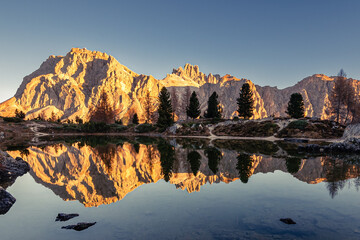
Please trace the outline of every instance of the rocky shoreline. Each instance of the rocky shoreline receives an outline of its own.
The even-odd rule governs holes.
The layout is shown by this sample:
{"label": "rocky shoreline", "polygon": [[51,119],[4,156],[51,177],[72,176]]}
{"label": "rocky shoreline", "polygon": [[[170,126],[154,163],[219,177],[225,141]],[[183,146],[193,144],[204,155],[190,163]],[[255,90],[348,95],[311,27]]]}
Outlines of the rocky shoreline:
{"label": "rocky shoreline", "polygon": [[356,154],[360,154],[360,139],[358,138],[352,138],[350,139],[346,139],[345,141],[332,143],[326,146],[324,146],[317,144],[309,144],[304,146],[300,146],[298,147],[299,151],[305,152],[320,153],[330,153],[334,154],[335,153]]}
{"label": "rocky shoreline", "polygon": [[5,214],[8,212],[16,200],[11,194],[6,191],[6,188],[10,186],[15,182],[16,178],[23,175],[28,172],[30,168],[29,164],[22,159],[23,158],[18,157],[14,159],[7,153],[0,150],[0,215]]}

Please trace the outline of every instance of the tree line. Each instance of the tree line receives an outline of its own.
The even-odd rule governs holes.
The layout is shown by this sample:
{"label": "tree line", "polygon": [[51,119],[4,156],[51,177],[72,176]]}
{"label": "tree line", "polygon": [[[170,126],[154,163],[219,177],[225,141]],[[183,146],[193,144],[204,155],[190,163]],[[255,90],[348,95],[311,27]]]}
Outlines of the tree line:
{"label": "tree line", "polygon": [[[360,96],[355,92],[355,88],[352,80],[347,78],[347,75],[343,69],[341,69],[338,74],[335,78],[333,83],[333,87],[329,95],[329,101],[330,105],[329,110],[330,110],[330,114],[336,122],[345,124],[353,122],[360,122]],[[304,110],[304,104],[302,96],[300,93],[293,93],[290,98],[287,109],[287,113],[290,117],[295,118],[300,118],[305,117]]]}

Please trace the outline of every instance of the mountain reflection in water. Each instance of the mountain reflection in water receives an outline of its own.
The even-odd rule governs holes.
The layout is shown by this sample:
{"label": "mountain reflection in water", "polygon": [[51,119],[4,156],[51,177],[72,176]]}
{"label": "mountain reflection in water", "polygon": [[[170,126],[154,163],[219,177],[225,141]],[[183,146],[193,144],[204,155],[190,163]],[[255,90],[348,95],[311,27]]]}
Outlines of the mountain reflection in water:
{"label": "mountain reflection in water", "polygon": [[[358,189],[360,185],[360,168],[356,161],[347,161],[327,156],[305,158],[297,156],[276,157],[272,154],[264,151],[264,145],[259,143],[260,149],[253,148],[257,143],[242,142],[232,143],[232,141],[212,144],[201,142],[181,140],[173,140],[169,142],[163,139],[148,139],[144,141],[128,140],[124,141],[90,140],[67,143],[61,143],[45,146],[31,147],[21,151],[8,151],[13,157],[20,156],[31,165],[31,174],[35,181],[47,187],[64,200],[78,200],[87,207],[97,206],[119,201],[140,185],[155,182],[161,179],[189,192],[199,191],[202,185],[222,182],[229,183],[240,179],[242,183],[247,183],[253,174],[273,172],[277,170],[291,174],[300,181],[310,184],[314,184],[325,181],[329,194],[333,198],[347,185]],[[271,152],[284,151],[271,143],[267,143]],[[236,149],[234,145],[247,147],[241,148]]]}

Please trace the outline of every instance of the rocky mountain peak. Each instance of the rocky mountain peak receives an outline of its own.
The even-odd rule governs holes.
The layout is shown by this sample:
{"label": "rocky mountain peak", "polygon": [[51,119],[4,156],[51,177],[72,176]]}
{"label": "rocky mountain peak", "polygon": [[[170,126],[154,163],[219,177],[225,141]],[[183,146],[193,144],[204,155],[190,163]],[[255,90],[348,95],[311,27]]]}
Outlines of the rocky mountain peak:
{"label": "rocky mountain peak", "polygon": [[315,74],[310,77],[314,78],[318,78],[324,81],[333,81],[334,79],[334,77],[330,77],[323,74]]}
{"label": "rocky mountain peak", "polygon": [[[109,102],[119,112],[118,119],[129,119],[136,111],[142,123],[144,95],[148,90],[152,98],[156,99],[162,87],[174,88],[180,102],[187,87],[191,87],[191,91],[197,92],[201,106],[202,113],[206,110],[208,97],[215,91],[218,93],[220,102],[224,108],[223,116],[227,119],[236,115],[237,105],[236,101],[243,83],[249,82],[254,95],[255,105],[254,118],[264,118],[268,116],[286,116],[286,108],[291,94],[297,92],[303,95],[305,106],[306,116],[327,119],[331,116],[328,110],[329,100],[334,78],[321,74],[315,74],[303,79],[295,85],[284,89],[279,89],[275,87],[267,87],[255,86],[250,80],[237,78],[228,74],[221,76],[217,74],[206,74],[200,71],[199,66],[187,63],[184,67],[176,68],[161,81],[151,76],[137,74],[121,64],[113,56],[97,51],[91,51],[84,48],[73,48],[64,56],[56,56],[52,55],[35,71],[24,78],[14,97],[0,104],[0,116],[13,116],[16,109],[24,111],[28,119],[37,118],[40,114],[47,119],[53,114],[63,120],[74,119],[78,116],[87,121],[89,109],[98,102],[101,90],[108,92]],[[360,80],[350,79],[356,92],[360,93]],[[179,106],[176,115],[182,119],[186,117],[184,112]]]}
{"label": "rocky mountain peak", "polygon": [[180,67],[177,69],[173,69],[173,74],[181,77],[186,80],[193,81],[200,85],[200,86],[205,84],[208,83],[216,84],[218,83],[220,79],[220,75],[216,74],[214,76],[211,72],[207,75],[199,70],[199,66],[197,65],[192,65],[188,63],[186,63],[184,67],[185,68]]}

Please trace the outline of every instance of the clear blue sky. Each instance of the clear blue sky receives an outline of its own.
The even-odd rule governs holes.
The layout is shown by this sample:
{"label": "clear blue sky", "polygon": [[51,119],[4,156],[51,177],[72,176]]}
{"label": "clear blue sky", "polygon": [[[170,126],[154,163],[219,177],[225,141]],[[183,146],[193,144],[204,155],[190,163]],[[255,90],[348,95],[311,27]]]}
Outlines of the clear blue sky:
{"label": "clear blue sky", "polygon": [[0,102],[13,96],[23,77],[36,70],[49,55],[64,55],[73,47],[102,51],[114,56],[118,61],[138,73],[148,74],[160,79],[173,69],[188,63],[199,65],[201,71],[207,73],[229,74],[250,79],[256,84],[275,86],[282,88],[292,85],[307,76],[317,73],[336,75],[340,68],[344,68],[349,77],[360,79],[360,1],[354,0],[325,1],[307,0],[222,1],[200,0],[180,1],[52,1],[1,1],[0,13]]}

